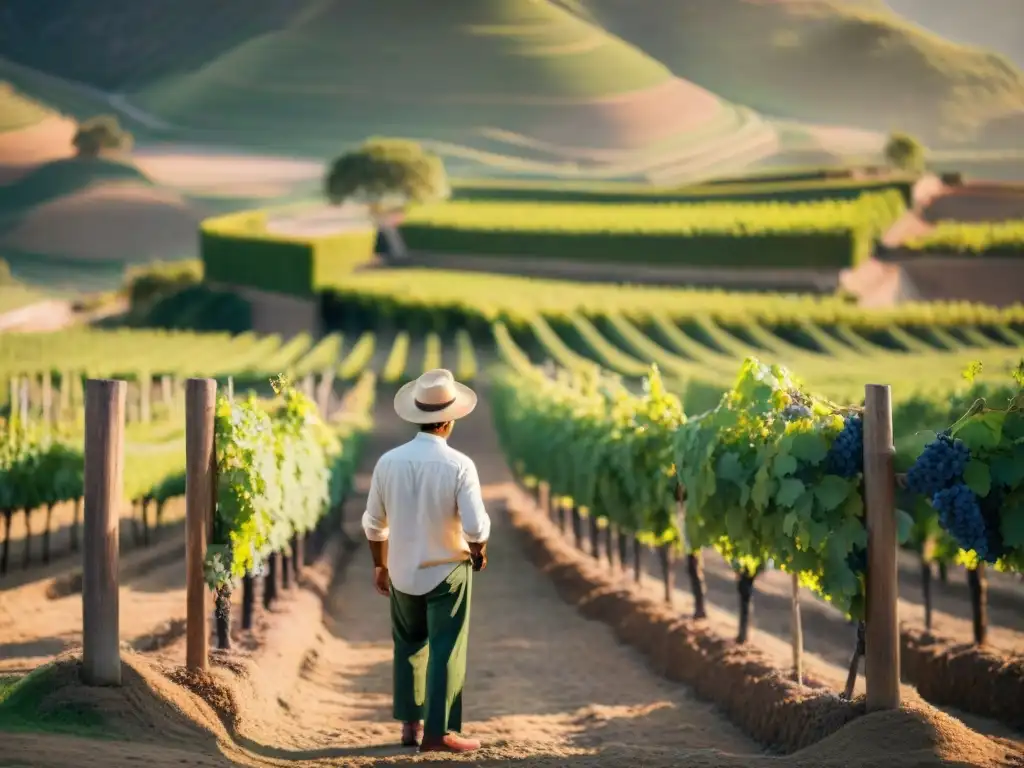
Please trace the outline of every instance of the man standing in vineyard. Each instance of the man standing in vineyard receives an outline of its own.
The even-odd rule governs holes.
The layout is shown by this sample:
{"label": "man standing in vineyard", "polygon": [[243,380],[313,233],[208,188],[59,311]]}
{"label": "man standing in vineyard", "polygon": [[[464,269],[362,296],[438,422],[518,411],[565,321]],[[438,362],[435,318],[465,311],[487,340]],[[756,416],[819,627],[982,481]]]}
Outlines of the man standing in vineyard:
{"label": "man standing in vineyard", "polygon": [[393,399],[396,412],[404,420],[420,427],[414,439],[384,454],[374,469],[362,524],[373,556],[375,588],[389,598],[394,645],[394,717],[403,723],[402,744],[409,747],[420,743],[420,751],[467,752],[480,748],[479,742],[457,736],[462,726],[462,692],[465,681],[472,580],[472,571],[486,568],[486,544],[490,531],[490,520],[483,503],[475,462],[446,444],[456,420],[470,414],[478,403],[476,394],[443,369],[435,369],[402,387]]}

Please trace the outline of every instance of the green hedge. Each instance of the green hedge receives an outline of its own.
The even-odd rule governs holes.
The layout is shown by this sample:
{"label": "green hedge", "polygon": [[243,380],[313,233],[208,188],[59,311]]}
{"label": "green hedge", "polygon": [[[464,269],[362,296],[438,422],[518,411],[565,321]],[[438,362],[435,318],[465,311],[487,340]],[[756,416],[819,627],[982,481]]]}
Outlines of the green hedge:
{"label": "green hedge", "polygon": [[642,184],[605,182],[599,183],[544,181],[465,180],[453,183],[452,200],[487,200],[524,201],[618,203],[639,202],[810,202],[829,199],[844,200],[855,199],[864,193],[881,192],[891,189],[898,191],[907,206],[911,204],[915,177],[893,177],[879,179],[827,178],[807,178],[796,180],[748,181],[724,182],[677,188],[654,187]]}
{"label": "green hedge", "polygon": [[258,210],[217,217],[203,222],[200,235],[205,280],[300,296],[312,296],[322,289],[343,282],[345,276],[357,267],[373,261],[377,231],[370,229],[306,238],[274,234],[266,231],[267,212]]}
{"label": "green hedge", "polygon": [[766,233],[748,236],[723,234],[669,235],[643,234],[581,234],[566,232],[477,231],[429,226],[402,226],[402,234],[408,248],[414,251],[491,256],[527,256],[581,261],[705,267],[786,268],[844,268],[864,261],[870,254],[873,239],[867,230],[856,230],[802,234],[788,233]]}

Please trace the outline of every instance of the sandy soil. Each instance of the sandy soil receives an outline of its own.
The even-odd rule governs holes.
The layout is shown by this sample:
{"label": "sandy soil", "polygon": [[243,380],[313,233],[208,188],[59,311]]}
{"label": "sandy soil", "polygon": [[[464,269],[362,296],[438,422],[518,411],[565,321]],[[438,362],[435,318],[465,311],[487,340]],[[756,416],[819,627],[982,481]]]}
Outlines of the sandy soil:
{"label": "sandy soil", "polygon": [[4,235],[0,243],[25,252],[52,253],[87,259],[141,261],[176,258],[195,251],[197,226],[202,217],[175,193],[132,183],[110,183],[96,186],[35,207]]}
{"label": "sandy soil", "polygon": [[[60,696],[88,696],[103,707],[130,742],[5,733],[5,757],[20,764],[49,768],[84,762],[115,768],[146,763],[157,768],[179,765],[376,765],[406,763],[554,766],[755,766],[935,766],[957,759],[981,766],[1009,765],[1007,748],[967,730],[961,723],[925,709],[865,717],[809,749],[788,758],[768,757],[715,709],[650,670],[636,653],[620,645],[606,626],[586,620],[561,601],[548,577],[523,558],[502,507],[516,493],[497,446],[485,398],[472,418],[457,429],[452,443],[475,457],[495,521],[490,568],[475,579],[466,731],[485,740],[485,750],[466,759],[429,760],[395,746],[397,731],[389,716],[390,646],[386,601],[372,591],[367,551],[359,545],[344,577],[318,599],[314,590],[294,594],[266,630],[264,649],[225,658],[210,680],[191,680],[190,687],[204,691],[220,712],[170,683],[153,661],[168,669],[183,658],[180,641],[144,658],[129,656],[125,687],[117,692],[70,688]],[[162,616],[180,616],[183,603],[180,561],[129,578],[122,591],[122,636],[144,633]],[[57,653],[77,633],[74,597],[45,602],[37,588],[7,606],[3,637],[16,631],[37,649],[45,639]],[[382,396],[360,483],[364,489],[373,460],[384,450],[407,438],[410,429],[394,418],[388,398]],[[353,499],[346,511],[346,531],[357,540],[360,499]]]}
{"label": "sandy soil", "polygon": [[49,117],[34,126],[14,131],[0,132],[0,184],[10,183],[30,171],[38,164],[70,156],[72,148],[71,144],[76,128],[75,121],[62,117]]}

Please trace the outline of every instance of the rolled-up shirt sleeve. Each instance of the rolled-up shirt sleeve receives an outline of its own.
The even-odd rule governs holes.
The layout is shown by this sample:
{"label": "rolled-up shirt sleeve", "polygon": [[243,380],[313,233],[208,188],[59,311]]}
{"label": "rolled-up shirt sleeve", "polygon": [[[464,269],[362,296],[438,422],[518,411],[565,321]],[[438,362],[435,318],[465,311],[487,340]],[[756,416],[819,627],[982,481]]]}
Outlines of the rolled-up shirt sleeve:
{"label": "rolled-up shirt sleeve", "polygon": [[470,543],[483,543],[489,539],[491,524],[490,518],[484,506],[478,473],[475,464],[469,460],[462,468],[460,474],[457,495],[457,507],[460,517],[466,541]]}
{"label": "rolled-up shirt sleeve", "polygon": [[362,526],[367,539],[371,541],[387,541],[390,533],[388,523],[386,510],[384,504],[381,483],[381,468],[379,463],[373,471],[368,495],[366,508],[362,517]]}

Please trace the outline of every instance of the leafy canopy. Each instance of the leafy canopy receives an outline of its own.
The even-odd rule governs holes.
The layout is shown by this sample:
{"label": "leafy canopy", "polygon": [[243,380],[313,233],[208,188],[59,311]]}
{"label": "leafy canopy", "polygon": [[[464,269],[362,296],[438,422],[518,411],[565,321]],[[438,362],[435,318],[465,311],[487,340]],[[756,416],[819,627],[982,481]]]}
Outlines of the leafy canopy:
{"label": "leafy canopy", "polygon": [[394,200],[403,206],[412,203],[425,203],[445,199],[451,194],[444,166],[440,157],[426,150],[417,142],[395,139],[371,139],[357,150],[340,156],[330,164],[325,182],[325,193],[331,203],[336,205],[352,200],[364,202],[377,209],[388,200]]}

